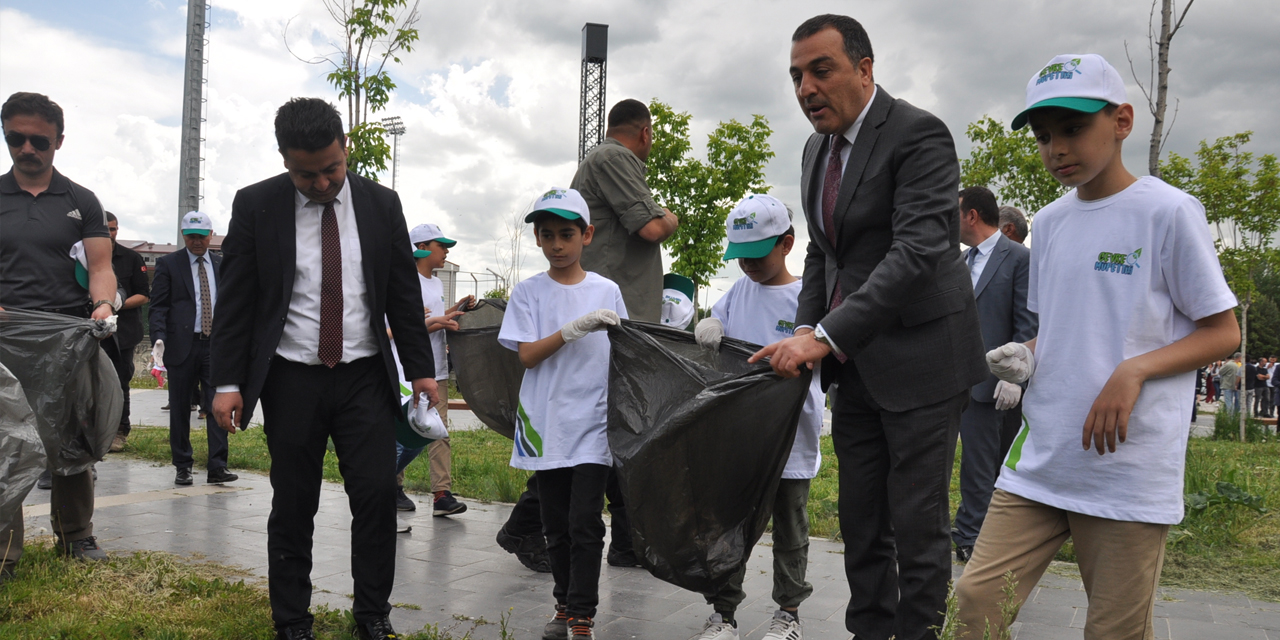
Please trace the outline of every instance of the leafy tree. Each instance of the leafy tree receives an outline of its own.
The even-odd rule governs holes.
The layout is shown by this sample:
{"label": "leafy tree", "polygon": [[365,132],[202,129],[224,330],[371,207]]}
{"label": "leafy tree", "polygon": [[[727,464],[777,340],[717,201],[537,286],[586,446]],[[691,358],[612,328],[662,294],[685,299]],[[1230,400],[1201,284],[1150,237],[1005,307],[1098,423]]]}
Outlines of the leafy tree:
{"label": "leafy tree", "polygon": [[377,173],[386,170],[392,149],[385,139],[386,132],[380,121],[368,118],[385,108],[396,86],[387,70],[388,63],[400,63],[399,53],[411,51],[413,45],[420,37],[414,26],[419,19],[417,0],[409,7],[409,0],[324,0],[325,7],[341,30],[340,41],[331,43],[334,49],[332,53],[304,61],[310,64],[329,64],[334,68],[325,78],[347,103],[348,168],[364,177],[377,180]]}
{"label": "leafy tree", "polygon": [[698,286],[706,286],[722,264],[722,241],[725,236],[724,224],[727,214],[737,202],[748,193],[766,193],[770,187],[764,181],[764,165],[775,155],[767,141],[772,132],[764,115],[755,115],[748,126],[732,119],[722,123],[708,136],[706,162],[692,157],[688,131],[691,115],[686,112],[676,112],[669,106],[655,99],[649,105],[653,119],[654,143],[647,162],[647,180],[657,202],[680,217],[678,230],[664,244],[675,258],[671,271],[691,278]]}
{"label": "leafy tree", "polygon": [[[1219,258],[1229,285],[1241,303],[1240,316],[1244,338],[1240,349],[1248,358],[1249,314],[1257,293],[1257,279],[1280,266],[1280,249],[1275,245],[1280,228],[1280,164],[1273,153],[1258,157],[1243,148],[1250,140],[1252,131],[1216,139],[1212,144],[1202,140],[1196,153],[1196,163],[1173,152],[1161,166],[1163,179],[1197,197],[1205,208],[1208,221],[1215,232]],[[1241,439],[1245,437],[1245,412],[1241,412]]]}
{"label": "leafy tree", "polygon": [[[1280,356],[1280,310],[1271,297],[1258,291],[1254,296],[1249,315],[1248,332],[1248,344],[1251,352],[1265,357],[1274,356]],[[1242,309],[1237,307],[1236,312],[1239,321]]]}
{"label": "leafy tree", "polygon": [[986,186],[996,193],[1002,205],[1011,205],[1021,208],[1029,219],[1038,211],[1064,194],[1066,190],[1043,166],[1036,143],[1029,127],[1014,131],[1000,121],[987,115],[978,121],[968,125],[966,133],[973,146],[969,158],[961,160],[961,187]]}

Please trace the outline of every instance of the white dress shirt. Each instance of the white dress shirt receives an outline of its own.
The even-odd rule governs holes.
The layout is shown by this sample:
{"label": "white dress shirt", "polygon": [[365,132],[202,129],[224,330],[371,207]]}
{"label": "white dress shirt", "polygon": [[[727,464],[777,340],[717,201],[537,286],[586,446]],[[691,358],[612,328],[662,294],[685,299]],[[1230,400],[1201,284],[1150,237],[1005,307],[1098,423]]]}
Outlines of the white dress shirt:
{"label": "white dress shirt", "polygon": [[[976,293],[977,285],[994,248],[998,242],[1001,233],[997,230],[986,239],[974,247],[970,248],[969,252],[978,251],[970,268],[972,283]],[[965,259],[967,264],[970,254],[966,252]]]}
{"label": "white dress shirt", "polygon": [[[321,364],[318,354],[320,327],[322,266],[321,221],[325,205],[312,202],[300,192],[295,192],[296,262],[293,290],[283,331],[276,353],[290,361],[312,365]],[[343,318],[343,349],[340,361],[344,363],[379,354],[380,348],[371,328],[370,302],[362,268],[362,255],[359,232],[351,200],[350,181],[345,184],[333,203],[341,243]]]}
{"label": "white dress shirt", "polygon": [[[195,332],[200,334],[202,312],[200,278],[197,269],[197,261],[198,257],[187,250],[193,281],[193,289],[195,304]],[[217,286],[210,254],[206,251],[203,264],[207,277],[211,303],[216,306]]]}

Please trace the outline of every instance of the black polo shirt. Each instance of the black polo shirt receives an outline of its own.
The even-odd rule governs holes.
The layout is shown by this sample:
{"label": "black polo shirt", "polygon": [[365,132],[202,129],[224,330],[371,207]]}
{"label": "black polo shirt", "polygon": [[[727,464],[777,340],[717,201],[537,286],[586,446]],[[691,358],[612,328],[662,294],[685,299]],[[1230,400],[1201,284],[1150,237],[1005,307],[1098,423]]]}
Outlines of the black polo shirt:
{"label": "black polo shirt", "polygon": [[69,252],[75,243],[86,238],[109,238],[102,207],[92,192],[66,178],[55,169],[48,189],[37,196],[33,196],[19,187],[12,170],[0,177],[0,307],[27,308],[70,308],[87,302],[90,294],[75,280],[75,263]]}
{"label": "black polo shirt", "polygon": [[[113,243],[112,266],[124,299],[140,294],[149,297],[149,282],[144,260],[140,254],[117,243]],[[118,329],[116,335],[122,349],[128,350],[140,343],[143,335],[141,316],[141,307],[130,309],[124,309],[118,312]]]}

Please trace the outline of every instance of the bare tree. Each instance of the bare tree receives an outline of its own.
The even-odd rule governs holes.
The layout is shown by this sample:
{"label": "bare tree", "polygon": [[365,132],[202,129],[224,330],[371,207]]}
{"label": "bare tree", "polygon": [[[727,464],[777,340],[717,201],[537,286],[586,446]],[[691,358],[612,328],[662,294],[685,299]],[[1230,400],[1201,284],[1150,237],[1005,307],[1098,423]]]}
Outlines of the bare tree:
{"label": "bare tree", "polygon": [[[1188,0],[1179,14],[1173,0],[1153,0],[1148,24],[1149,76],[1145,85],[1138,76],[1126,40],[1125,49],[1133,77],[1143,93],[1154,121],[1149,148],[1149,174],[1160,178],[1159,156],[1176,119],[1179,104],[1175,100],[1175,112],[1167,131],[1164,127],[1167,102],[1169,66],[1168,61],[1171,41],[1181,27],[1186,16],[1195,0]],[[1161,24],[1158,36],[1155,31],[1154,19],[1157,3],[1161,8]]]}
{"label": "bare tree", "polygon": [[507,298],[515,284],[520,281],[524,256],[522,243],[526,226],[524,220],[526,212],[518,212],[504,220],[503,236],[494,238],[495,248],[495,260],[499,266],[496,275],[502,280],[494,289],[502,289],[505,293],[502,297]]}

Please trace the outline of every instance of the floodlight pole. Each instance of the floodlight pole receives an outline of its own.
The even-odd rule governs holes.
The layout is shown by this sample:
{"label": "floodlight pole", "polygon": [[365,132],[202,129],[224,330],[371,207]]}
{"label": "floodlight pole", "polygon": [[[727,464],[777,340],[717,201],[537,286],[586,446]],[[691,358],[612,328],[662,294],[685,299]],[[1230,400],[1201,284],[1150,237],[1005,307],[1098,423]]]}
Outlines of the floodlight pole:
{"label": "floodlight pole", "polygon": [[[205,63],[206,31],[209,26],[207,19],[208,6],[205,0],[188,0],[187,38],[185,60],[180,152],[178,208],[179,221],[185,213],[199,209],[201,196],[201,169],[202,125],[205,120],[203,112],[205,104],[203,92],[207,80],[204,75]],[[183,242],[179,222],[177,244],[181,246]]]}
{"label": "floodlight pole", "polygon": [[382,123],[386,132],[393,137],[393,155],[392,178],[391,188],[395,191],[396,179],[398,171],[398,140],[400,136],[404,134],[406,130],[401,118],[398,116],[393,116],[382,119]]}
{"label": "floodlight pole", "polygon": [[603,141],[605,130],[605,103],[606,89],[607,33],[608,25],[592,23],[586,23],[582,30],[581,87],[579,163],[583,160],[588,152]]}

